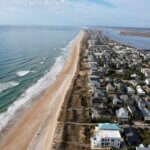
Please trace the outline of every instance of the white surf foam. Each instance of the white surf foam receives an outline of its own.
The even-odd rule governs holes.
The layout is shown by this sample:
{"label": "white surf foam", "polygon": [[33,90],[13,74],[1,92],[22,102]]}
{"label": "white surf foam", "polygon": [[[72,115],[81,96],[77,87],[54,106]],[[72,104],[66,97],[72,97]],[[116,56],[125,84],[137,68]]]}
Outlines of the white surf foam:
{"label": "white surf foam", "polygon": [[[14,118],[15,114],[16,111],[24,107],[25,106],[30,106],[27,104],[31,104],[31,100],[37,96],[45,89],[55,80],[57,75],[58,75],[62,68],[65,62],[63,58],[64,57],[57,57],[55,63],[49,72],[47,72],[45,76],[39,80],[38,80],[36,84],[26,90],[21,96],[18,100],[17,100],[9,107],[8,108],[6,112],[0,114],[0,131],[7,125],[10,120]],[[14,84],[12,85],[18,85],[16,84],[18,83]]]}
{"label": "white surf foam", "polygon": [[0,131],[7,125],[9,121],[13,119],[15,116],[15,112],[20,109],[30,106],[32,99],[39,95],[42,91],[48,87],[54,82],[56,78],[59,74],[63,67],[66,61],[67,57],[69,54],[70,47],[72,43],[77,37],[75,39],[70,42],[66,49],[66,52],[63,52],[63,56],[57,57],[54,64],[50,70],[50,71],[47,72],[44,77],[38,80],[37,83],[27,89],[21,96],[21,97],[16,100],[12,105],[8,107],[7,111],[0,114]]}
{"label": "white surf foam", "polygon": [[14,81],[9,81],[11,82],[1,83],[0,84],[0,92],[1,92],[8,89],[13,87],[19,85],[19,83]]}
{"label": "white surf foam", "polygon": [[43,64],[44,64],[44,61],[42,61],[38,63]]}
{"label": "white surf foam", "polygon": [[30,70],[22,70],[24,71],[19,71],[15,73],[20,77],[27,75],[29,72],[30,74]]}

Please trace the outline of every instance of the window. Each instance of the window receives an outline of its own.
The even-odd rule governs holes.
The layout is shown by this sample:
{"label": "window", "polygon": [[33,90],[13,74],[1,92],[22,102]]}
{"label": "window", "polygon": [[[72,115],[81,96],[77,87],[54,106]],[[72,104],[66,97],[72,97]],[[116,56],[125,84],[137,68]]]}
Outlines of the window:
{"label": "window", "polygon": [[114,142],[114,139],[111,139],[111,142]]}

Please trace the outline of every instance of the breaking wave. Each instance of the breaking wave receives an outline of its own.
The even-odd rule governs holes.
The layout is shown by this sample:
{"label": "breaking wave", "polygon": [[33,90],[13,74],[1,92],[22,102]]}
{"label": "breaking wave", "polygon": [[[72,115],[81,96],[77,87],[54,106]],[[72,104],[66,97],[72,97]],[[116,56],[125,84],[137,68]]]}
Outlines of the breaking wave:
{"label": "breaking wave", "polygon": [[9,81],[11,82],[4,83],[0,83],[0,92],[1,92],[8,89],[13,87],[19,85],[19,83],[14,81]]}
{"label": "breaking wave", "polygon": [[30,70],[22,70],[24,71],[19,71],[15,73],[20,77],[24,76],[30,73]]}
{"label": "breaking wave", "polygon": [[[44,77],[38,80],[37,83],[27,89],[21,96],[21,97],[16,100],[12,105],[8,107],[7,111],[0,114],[0,131],[4,128],[11,119],[13,119],[14,116],[16,111],[26,105],[30,104],[33,98],[35,98],[37,96],[45,89],[55,80],[57,75],[58,75],[62,68],[65,62],[64,58],[62,57],[57,57],[55,63],[53,66],[50,71],[46,73]],[[20,83],[14,82],[10,82],[8,83],[0,84],[0,89],[1,91],[8,88],[15,86],[16,86]]]}
{"label": "breaking wave", "polygon": [[[14,119],[15,115],[15,112],[19,111],[17,110],[22,110],[22,109],[27,107],[30,106],[31,102],[32,102],[33,98],[35,98],[40,95],[42,91],[49,87],[55,80],[57,76],[58,76],[64,65],[67,59],[67,57],[69,54],[70,47],[72,43],[72,42],[76,39],[72,40],[66,48],[64,48],[64,52],[63,52],[62,56],[60,56],[55,59],[55,63],[53,65],[50,69],[51,70],[47,70],[44,76],[40,79],[33,85],[26,90],[18,99],[14,101],[14,103],[10,105],[6,111],[0,114],[0,131],[7,125],[9,121]],[[29,73],[31,71],[20,71],[16,73],[18,74],[16,75],[23,76]],[[13,82],[12,86],[18,85],[18,83],[14,84]]]}

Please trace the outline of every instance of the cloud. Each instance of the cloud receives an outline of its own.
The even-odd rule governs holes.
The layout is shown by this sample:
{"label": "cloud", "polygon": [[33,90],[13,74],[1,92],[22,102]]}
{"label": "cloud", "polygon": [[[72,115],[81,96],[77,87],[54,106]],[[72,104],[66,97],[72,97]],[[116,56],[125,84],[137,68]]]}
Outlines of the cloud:
{"label": "cloud", "polygon": [[[150,21],[150,1],[148,0],[92,0],[0,0],[0,24],[5,24],[6,22],[5,16],[7,18],[7,23],[20,24],[18,23],[27,24],[34,23],[49,24],[80,25],[84,26],[85,25],[99,25],[122,26],[146,26],[144,27],[150,26],[149,19]],[[9,18],[11,18],[10,20],[9,22]]]}

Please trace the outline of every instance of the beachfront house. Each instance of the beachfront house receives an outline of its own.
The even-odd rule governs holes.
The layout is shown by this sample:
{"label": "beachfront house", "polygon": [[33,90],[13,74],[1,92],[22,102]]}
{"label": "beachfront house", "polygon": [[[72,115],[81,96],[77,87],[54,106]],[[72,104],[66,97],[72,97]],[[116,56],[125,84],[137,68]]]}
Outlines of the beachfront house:
{"label": "beachfront house", "polygon": [[104,123],[99,123],[98,126],[95,127],[95,134],[92,138],[91,136],[91,149],[97,149],[109,147],[113,147],[117,149],[120,149],[121,141],[120,128],[118,124]]}

